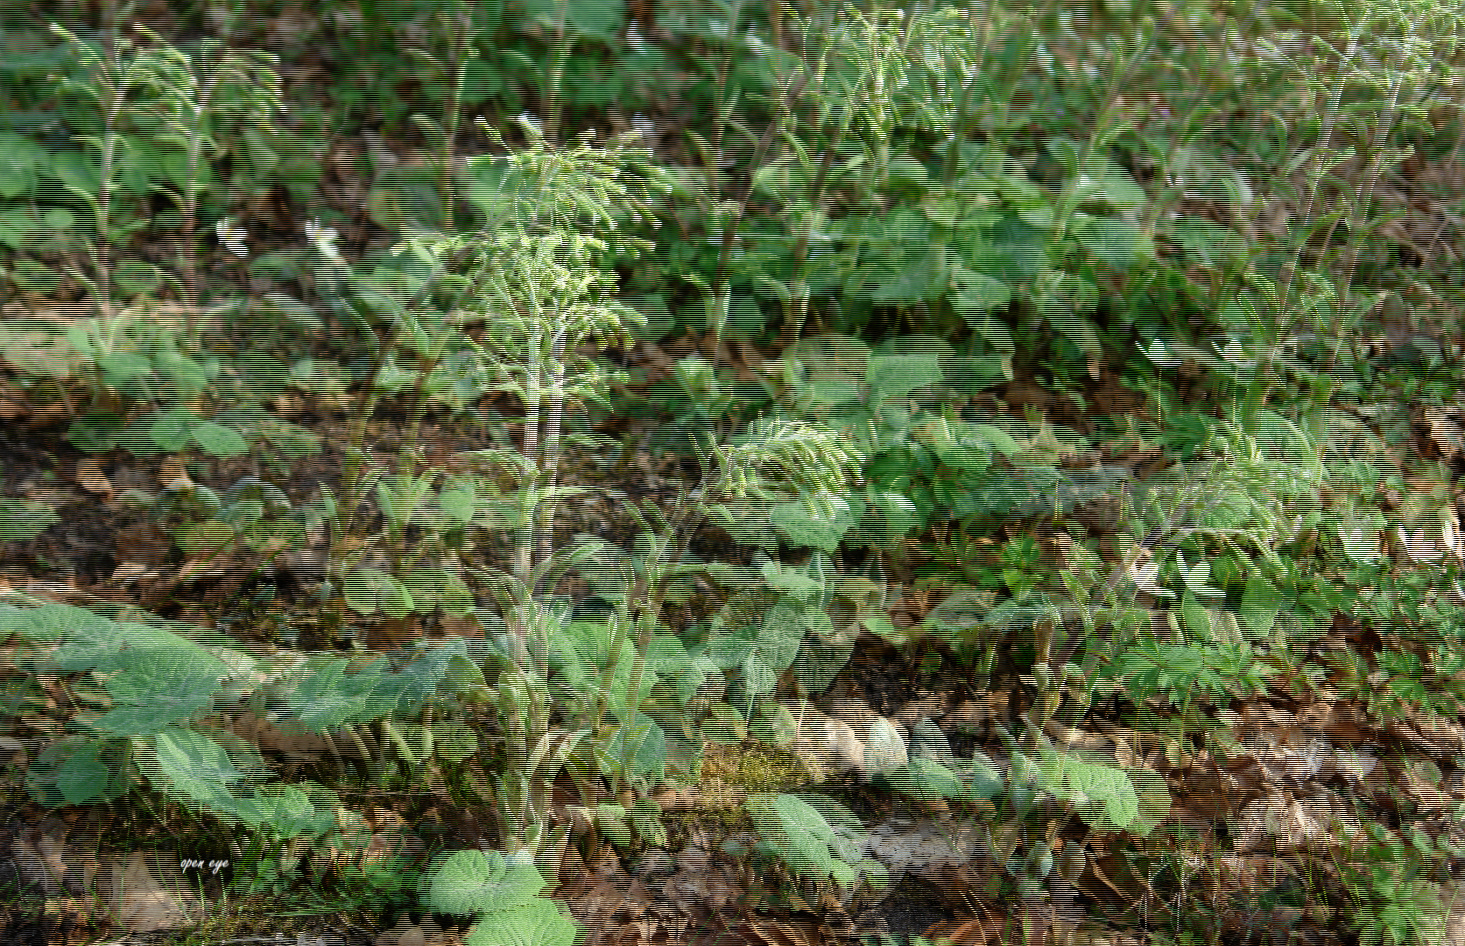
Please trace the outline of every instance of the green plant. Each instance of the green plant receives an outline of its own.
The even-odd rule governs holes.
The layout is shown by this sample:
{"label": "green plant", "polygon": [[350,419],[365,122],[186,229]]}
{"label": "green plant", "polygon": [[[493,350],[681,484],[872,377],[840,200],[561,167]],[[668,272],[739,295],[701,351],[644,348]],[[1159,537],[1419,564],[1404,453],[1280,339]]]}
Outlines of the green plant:
{"label": "green plant", "polygon": [[1430,852],[1407,848],[1396,838],[1370,843],[1357,858],[1341,866],[1342,882],[1356,909],[1352,924],[1366,946],[1408,946],[1442,943],[1447,910],[1441,900],[1442,886],[1432,879],[1433,865],[1426,859]]}
{"label": "green plant", "polygon": [[[232,152],[226,143],[226,132],[238,138],[240,126],[247,126],[257,135],[270,134],[273,117],[282,109],[279,75],[273,69],[275,57],[264,53],[228,50],[216,42],[206,41],[190,54],[164,42],[158,37],[150,35],[154,59],[145,81],[153,100],[148,105],[162,124],[154,139],[182,151],[186,158],[176,181],[166,181],[161,185],[177,203],[182,214],[179,258],[186,306],[199,304],[196,231],[200,197],[219,186],[211,181],[213,161]],[[241,238],[216,228],[231,252],[243,257]]]}
{"label": "green plant", "polygon": [[476,918],[464,941],[471,946],[496,946],[507,942],[529,946],[570,946],[576,938],[576,925],[554,901],[539,896],[546,885],[530,858],[490,851],[467,850],[454,853],[441,860],[423,880],[422,901],[439,912]]}
{"label": "green plant", "polygon": [[831,879],[843,890],[852,891],[858,883],[880,886],[885,882],[884,869],[878,862],[861,854],[861,834],[864,829],[859,818],[835,801],[825,796],[764,793],[749,797],[744,807],[752,819],[763,849],[796,874],[823,881]]}

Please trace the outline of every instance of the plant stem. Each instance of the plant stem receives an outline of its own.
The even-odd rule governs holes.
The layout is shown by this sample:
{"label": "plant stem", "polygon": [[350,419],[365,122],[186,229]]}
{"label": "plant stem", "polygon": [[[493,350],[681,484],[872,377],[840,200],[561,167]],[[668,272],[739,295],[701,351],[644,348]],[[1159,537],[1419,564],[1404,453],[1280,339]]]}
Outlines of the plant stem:
{"label": "plant stem", "polygon": [[439,174],[439,189],[443,210],[443,226],[450,232],[455,223],[456,169],[456,146],[461,118],[462,100],[466,83],[466,72],[469,62],[476,57],[476,48],[472,57],[468,54],[470,45],[476,43],[476,35],[469,27],[472,15],[464,16],[465,11],[461,0],[456,9],[457,14],[454,32],[457,37],[453,47],[454,82],[448,106]]}
{"label": "plant stem", "polygon": [[561,0],[559,18],[556,26],[551,64],[547,78],[544,97],[545,116],[543,121],[544,139],[551,144],[557,144],[558,140],[561,109],[559,94],[565,67],[574,42],[565,42],[565,36],[570,0]]}
{"label": "plant stem", "polygon": [[[555,492],[560,456],[560,442],[564,397],[564,381],[565,333],[562,328],[554,338],[549,369],[550,379],[550,405],[543,451],[545,492],[541,500],[538,545],[538,561],[543,562],[549,559],[552,551],[556,510]],[[533,591],[537,595],[541,590],[536,587]]]}

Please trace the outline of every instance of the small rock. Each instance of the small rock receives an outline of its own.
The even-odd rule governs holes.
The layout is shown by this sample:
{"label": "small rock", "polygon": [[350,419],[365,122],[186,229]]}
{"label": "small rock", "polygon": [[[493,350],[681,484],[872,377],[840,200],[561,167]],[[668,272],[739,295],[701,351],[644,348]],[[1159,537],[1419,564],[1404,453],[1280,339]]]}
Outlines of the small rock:
{"label": "small rock", "polygon": [[951,703],[947,694],[927,694],[907,702],[897,709],[891,716],[893,720],[907,727],[915,726],[922,718],[939,718],[946,714],[951,707]]}
{"label": "small rock", "polygon": [[905,742],[893,723],[883,717],[877,717],[872,724],[866,741],[865,754],[865,764],[867,769],[877,769],[904,765],[908,763],[908,752]]}
{"label": "small rock", "polygon": [[865,767],[865,745],[850,726],[844,721],[826,715],[805,700],[790,709],[797,726],[797,733],[790,747],[812,766],[839,774],[854,772],[863,774]]}

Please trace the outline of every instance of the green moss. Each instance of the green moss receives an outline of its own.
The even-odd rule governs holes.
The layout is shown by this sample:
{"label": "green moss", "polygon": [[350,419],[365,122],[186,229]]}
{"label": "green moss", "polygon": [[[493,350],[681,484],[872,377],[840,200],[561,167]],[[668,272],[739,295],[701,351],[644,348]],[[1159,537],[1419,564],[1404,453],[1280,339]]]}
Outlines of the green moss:
{"label": "green moss", "polygon": [[797,790],[818,782],[817,775],[797,754],[788,750],[758,745],[745,744],[731,747],[710,747],[702,766],[702,778],[699,789],[704,793],[722,788],[747,794]]}

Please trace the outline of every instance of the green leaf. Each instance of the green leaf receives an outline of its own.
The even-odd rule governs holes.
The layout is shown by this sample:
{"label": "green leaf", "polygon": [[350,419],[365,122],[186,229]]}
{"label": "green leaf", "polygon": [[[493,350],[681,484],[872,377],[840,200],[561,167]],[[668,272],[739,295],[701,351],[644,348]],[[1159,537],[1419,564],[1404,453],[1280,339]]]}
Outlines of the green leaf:
{"label": "green leaf", "polygon": [[1137,225],[1118,217],[1087,218],[1076,228],[1075,235],[1080,245],[1098,262],[1117,272],[1126,272],[1138,261],[1153,255],[1153,250],[1143,232]]}
{"label": "green leaf", "polygon": [[918,388],[940,383],[944,376],[940,366],[939,353],[922,354],[876,355],[870,358],[866,378],[867,382],[878,397],[889,398],[904,396]]}
{"label": "green leaf", "polygon": [[1238,614],[1239,623],[1245,628],[1248,637],[1253,640],[1261,640],[1269,634],[1284,603],[1284,596],[1259,573],[1253,572],[1248,580]]}
{"label": "green leaf", "polygon": [[179,409],[160,414],[149,429],[149,436],[158,447],[168,452],[177,452],[182,450],[189,444],[191,429],[201,421],[190,411]]}
{"label": "green leaf", "polygon": [[237,456],[246,453],[248,449],[246,440],[236,431],[212,422],[206,422],[190,430],[192,439],[203,450],[212,456],[219,457]]}
{"label": "green leaf", "polygon": [[989,800],[1004,791],[1006,786],[1000,769],[985,756],[978,752],[974,762],[973,778],[968,792],[972,798],[982,801]]}
{"label": "green leaf", "polygon": [[471,482],[459,482],[442,490],[439,499],[439,504],[445,516],[458,523],[467,523],[472,521],[477,512],[478,500],[475,484]]}
{"label": "green leaf", "polygon": [[607,748],[603,758],[602,772],[611,772],[622,768],[627,776],[649,776],[663,778],[668,749],[665,733],[647,714],[638,711],[634,715],[632,721],[621,726]]}
{"label": "green leaf", "polygon": [[952,307],[964,318],[975,325],[977,319],[983,319],[990,310],[1008,305],[1012,297],[1012,289],[1007,283],[992,276],[958,267],[952,277],[954,291],[951,296]]}
{"label": "green leaf", "polygon": [[61,520],[52,506],[41,502],[25,500],[0,499],[0,543],[30,541]]}
{"label": "green leaf", "polygon": [[774,505],[770,512],[770,522],[780,537],[793,546],[816,548],[829,553],[835,552],[843,535],[854,525],[854,517],[847,503],[842,510],[835,509],[835,516],[823,517],[810,510],[805,502],[792,501]]}
{"label": "green leaf", "polygon": [[67,434],[67,440],[78,449],[88,453],[104,453],[116,447],[126,425],[124,418],[117,414],[108,412],[90,414],[71,425]]}
{"label": "green leaf", "polygon": [[344,579],[344,598],[350,608],[360,614],[371,615],[379,611],[393,618],[402,618],[415,609],[415,603],[411,594],[397,579],[381,571],[367,568],[358,570]]}
{"label": "green leaf", "polygon": [[85,804],[105,794],[111,775],[110,770],[101,760],[97,749],[93,747],[84,747],[74,754],[56,770],[56,785],[69,805]]}
{"label": "green leaf", "polygon": [[1195,641],[1210,641],[1212,632],[1212,626],[1209,613],[1205,607],[1190,590],[1186,590],[1183,595],[1180,606],[1180,614],[1188,633]]}
{"label": "green leaf", "polygon": [[174,664],[154,662],[132,667],[108,679],[104,685],[115,702],[113,708],[93,723],[97,729],[122,736],[136,736],[154,734],[193,717],[212,704],[213,696],[220,688],[220,667],[194,662],[182,661]]}
{"label": "green leaf", "polygon": [[448,720],[435,722],[432,727],[434,752],[441,759],[450,763],[458,763],[470,757],[479,750],[477,736],[473,729],[461,723]]}
{"label": "green leaf", "polygon": [[931,759],[917,758],[904,765],[885,772],[884,776],[894,790],[903,794],[927,801],[939,798],[958,798],[967,795],[966,788],[952,771],[945,766]]}
{"label": "green leaf", "polygon": [[235,807],[235,815],[255,829],[263,829],[276,838],[292,838],[303,835],[314,836],[324,835],[336,825],[333,810],[318,810],[308,794],[295,785],[271,785],[259,787],[251,798],[240,801]]}
{"label": "green leaf", "polygon": [[545,886],[545,881],[532,862],[511,861],[498,851],[465,850],[456,852],[444,859],[432,874],[426,900],[434,911],[460,916],[512,911],[532,903]]}
{"label": "green leaf", "polygon": [[825,797],[767,793],[749,796],[745,805],[764,846],[796,873],[821,879],[832,878],[841,886],[850,886],[855,879],[854,862],[866,867],[860,856],[861,845],[858,836],[862,829],[858,818],[833,800]]}
{"label": "green leaf", "polygon": [[1247,242],[1239,233],[1203,217],[1192,215],[1184,215],[1169,223],[1167,228],[1171,238],[1192,258],[1207,265],[1216,265],[1240,258],[1246,252]]}
{"label": "green leaf", "polygon": [[476,604],[471,592],[460,578],[443,569],[415,569],[402,577],[401,584],[412,600],[414,610],[426,613],[440,606],[444,613],[454,616],[465,616]]}
{"label": "green leaf", "polygon": [[1074,754],[1055,753],[1047,754],[1038,767],[1042,787],[1058,797],[1071,802],[1082,819],[1092,827],[1111,831],[1128,829],[1139,818],[1139,801],[1132,783],[1123,769],[1088,761]]}
{"label": "green leaf", "polygon": [[740,711],[735,707],[725,703],[714,703],[709,707],[707,715],[702,724],[702,736],[712,742],[721,745],[737,745],[748,737],[748,729]]}
{"label": "green leaf", "polygon": [[158,769],[164,779],[154,779],[149,772],[149,777],[160,790],[174,794],[181,792],[199,803],[230,805],[233,800],[230,788],[245,777],[234,766],[226,751],[215,742],[191,730],[168,729],[155,735],[154,740]]}
{"label": "green leaf", "polygon": [[319,733],[341,726],[368,722],[390,714],[396,709],[396,698],[384,691],[385,676],[380,670],[381,661],[374,662],[365,669],[348,673],[352,663],[349,659],[328,659],[306,670],[299,684],[289,696],[288,701],[297,718],[311,731]]}
{"label": "green leaf", "polygon": [[469,931],[464,940],[465,946],[573,946],[577,931],[575,923],[564,915],[553,900],[536,899],[516,908],[492,913],[481,917]]}

